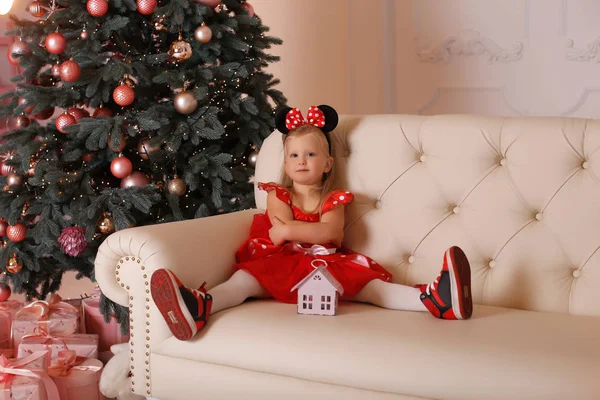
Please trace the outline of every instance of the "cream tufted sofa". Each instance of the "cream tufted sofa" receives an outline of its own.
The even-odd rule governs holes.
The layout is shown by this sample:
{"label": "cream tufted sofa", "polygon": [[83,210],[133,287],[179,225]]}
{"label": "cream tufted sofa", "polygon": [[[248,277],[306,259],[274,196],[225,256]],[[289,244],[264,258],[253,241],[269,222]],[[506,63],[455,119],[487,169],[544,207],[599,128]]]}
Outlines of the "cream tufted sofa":
{"label": "cream tufted sofa", "polygon": [[[234,251],[247,235],[255,210],[190,221],[129,229],[112,234],[101,246],[96,261],[96,278],[105,295],[131,309],[131,389],[136,393],[163,399],[320,399],[585,400],[600,400],[600,121],[563,118],[495,118],[460,115],[446,116],[373,115],[343,117],[332,137],[339,185],[356,193],[355,202],[347,208],[345,244],[376,259],[393,273],[395,282],[410,285],[432,281],[440,270],[443,250],[454,244],[461,246],[471,259],[475,309],[471,321],[442,321],[424,313],[391,311],[364,304],[343,303],[336,317],[297,316],[295,306],[260,299],[214,315],[206,329],[189,342],[181,342],[172,337],[149,296],[149,279],[153,270],[166,266],[174,270],[189,287],[207,281],[210,288],[230,276]],[[282,157],[281,135],[276,131],[266,140],[259,156],[256,181],[276,181]],[[255,193],[259,209],[266,207],[265,192]]]}

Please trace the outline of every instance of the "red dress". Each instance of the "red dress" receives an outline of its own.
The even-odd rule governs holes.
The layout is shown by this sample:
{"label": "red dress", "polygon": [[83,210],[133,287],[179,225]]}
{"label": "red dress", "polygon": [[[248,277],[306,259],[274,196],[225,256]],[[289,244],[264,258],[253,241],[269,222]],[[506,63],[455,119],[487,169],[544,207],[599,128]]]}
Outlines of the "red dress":
{"label": "red dress", "polygon": [[[250,237],[236,252],[236,262],[234,269],[242,269],[254,276],[265,290],[282,303],[297,303],[297,290],[291,291],[293,287],[315,269],[311,262],[317,259],[326,261],[327,269],[343,288],[345,299],[354,296],[369,282],[374,279],[389,281],[392,275],[380,265],[370,258],[346,248],[335,249],[334,254],[325,254],[325,248],[333,250],[334,245],[314,246],[310,244],[286,243],[276,247],[269,238],[269,231],[272,226],[267,213],[255,215],[251,228]],[[307,214],[292,205],[289,190],[272,183],[259,183],[259,189],[267,191],[276,191],[277,198],[291,206],[295,220],[310,222],[319,222],[319,213]],[[331,193],[322,206],[322,215],[333,209],[339,204],[350,204],[355,196],[351,192],[338,190]],[[322,261],[317,261],[316,266],[323,265]]]}

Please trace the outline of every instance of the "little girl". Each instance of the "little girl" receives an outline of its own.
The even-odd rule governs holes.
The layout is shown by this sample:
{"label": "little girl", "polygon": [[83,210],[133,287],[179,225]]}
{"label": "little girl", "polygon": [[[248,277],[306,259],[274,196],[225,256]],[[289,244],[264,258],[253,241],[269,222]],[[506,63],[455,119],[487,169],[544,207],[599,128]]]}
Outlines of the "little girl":
{"label": "little girl", "polygon": [[171,271],[164,269],[156,270],[151,277],[151,294],[157,306],[174,336],[181,340],[188,340],[206,324],[210,315],[242,303],[248,298],[273,298],[284,303],[297,303],[297,291],[292,289],[315,268],[312,263],[317,259],[343,287],[343,300],[369,303],[389,309],[411,311],[428,311],[436,317],[444,319],[468,319],[472,313],[469,261],[460,248],[454,246],[445,252],[441,272],[431,284],[410,287],[390,282],[392,275],[373,260],[341,246],[344,234],[344,207],[352,202],[354,196],[350,191],[332,190],[333,161],[329,134],[338,124],[338,113],[328,105],[310,107],[306,121],[298,109],[285,108],[276,114],[276,126],[284,135],[284,166],[281,185],[260,182],[257,187],[268,192],[266,213],[255,215],[249,238],[236,253],[235,272],[230,279],[207,292],[204,286],[196,290],[185,287]]}

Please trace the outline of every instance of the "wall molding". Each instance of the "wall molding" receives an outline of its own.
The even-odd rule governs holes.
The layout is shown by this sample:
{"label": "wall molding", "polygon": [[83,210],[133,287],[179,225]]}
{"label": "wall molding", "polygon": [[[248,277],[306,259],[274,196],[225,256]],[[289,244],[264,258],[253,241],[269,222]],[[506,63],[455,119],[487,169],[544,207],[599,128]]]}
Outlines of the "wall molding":
{"label": "wall molding", "polygon": [[576,48],[574,45],[574,40],[566,37],[566,45],[567,49],[565,55],[566,59],[570,61],[579,62],[593,62],[600,63],[600,36],[595,41],[587,45],[586,48]]}
{"label": "wall molding", "polygon": [[520,110],[513,106],[508,100],[506,94],[506,86],[493,86],[491,87],[438,87],[435,89],[433,94],[427,102],[417,110],[418,115],[423,115],[428,110],[434,107],[438,100],[443,94],[460,93],[495,93],[500,95],[505,105],[516,114],[520,116],[524,116],[528,115],[528,110]]}
{"label": "wall molding", "polygon": [[512,49],[505,49],[501,47],[488,37],[482,36],[480,32],[473,30],[469,30],[458,33],[459,35],[449,37],[436,47],[431,49],[426,49],[418,51],[417,56],[420,61],[426,63],[436,63],[443,62],[448,63],[452,60],[453,56],[479,56],[484,55],[487,57],[490,64],[496,62],[509,63],[521,60],[523,55],[524,45],[521,41]]}
{"label": "wall molding", "polygon": [[600,92],[600,87],[585,87],[582,91],[577,102],[573,106],[568,108],[564,111],[559,113],[559,115],[564,116],[573,116],[577,112],[584,106],[588,99],[591,93]]}

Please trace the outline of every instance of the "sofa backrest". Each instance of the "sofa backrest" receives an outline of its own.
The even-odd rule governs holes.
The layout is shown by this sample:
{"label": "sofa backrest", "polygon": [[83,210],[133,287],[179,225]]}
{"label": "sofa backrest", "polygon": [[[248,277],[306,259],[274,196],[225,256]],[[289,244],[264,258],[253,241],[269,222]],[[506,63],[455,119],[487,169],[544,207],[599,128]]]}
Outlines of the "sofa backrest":
{"label": "sofa backrest", "polygon": [[[394,274],[393,282],[409,285],[433,281],[441,268],[443,251],[454,244],[462,247],[471,261],[473,292],[475,303],[523,309],[593,315],[600,315],[600,212],[600,121],[569,118],[541,117],[508,118],[461,115],[426,116],[400,115],[341,116],[339,127],[331,134],[338,187],[352,191],[356,197],[346,210],[345,245],[378,261]],[[275,131],[264,143],[260,151],[255,176],[255,182],[278,181],[283,158],[281,133]],[[257,208],[266,208],[266,193],[255,189]]]}

